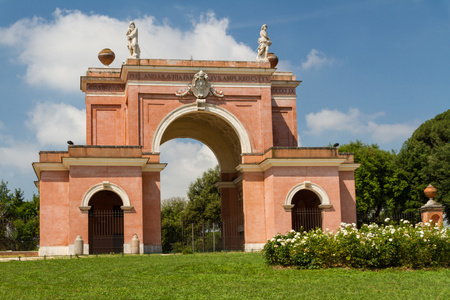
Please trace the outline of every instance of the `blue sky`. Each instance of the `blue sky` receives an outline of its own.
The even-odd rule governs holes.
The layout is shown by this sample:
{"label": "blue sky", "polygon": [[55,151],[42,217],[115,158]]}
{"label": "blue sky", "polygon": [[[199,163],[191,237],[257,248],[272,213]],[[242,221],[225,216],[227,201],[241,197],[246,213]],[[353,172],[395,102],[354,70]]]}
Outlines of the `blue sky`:
{"label": "blue sky", "polygon": [[[272,43],[270,50],[280,58],[279,71],[293,71],[302,84],[297,90],[298,129],[301,146],[324,146],[337,142],[344,144],[358,139],[366,143],[375,143],[385,150],[399,150],[402,144],[421,123],[450,108],[450,91],[448,81],[450,77],[450,2],[446,1],[244,1],[196,1],[191,4],[186,1],[10,1],[0,0],[0,106],[0,179],[8,180],[10,188],[23,188],[28,199],[37,190],[33,184],[35,176],[30,163],[38,160],[38,150],[67,150],[66,141],[70,139],[79,144],[85,144],[84,96],[79,89],[79,79],[89,67],[102,67],[96,57],[101,48],[110,47],[116,54],[116,60],[110,67],[118,67],[127,54],[125,34],[129,21],[134,20],[139,29],[142,58],[176,58],[253,60],[261,25],[266,23]],[[162,146],[162,159],[170,165],[162,174],[163,198],[184,195],[187,185],[206,169],[215,165],[217,161],[207,147],[189,140],[174,140]]]}

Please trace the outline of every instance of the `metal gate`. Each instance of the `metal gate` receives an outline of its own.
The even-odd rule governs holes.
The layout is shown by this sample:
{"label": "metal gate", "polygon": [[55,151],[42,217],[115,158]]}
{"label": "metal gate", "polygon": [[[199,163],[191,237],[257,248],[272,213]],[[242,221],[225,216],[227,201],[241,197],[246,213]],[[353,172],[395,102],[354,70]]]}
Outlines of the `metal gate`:
{"label": "metal gate", "polygon": [[123,211],[115,209],[116,210],[93,210],[89,212],[89,254],[112,253],[123,253],[124,234]]}
{"label": "metal gate", "polygon": [[317,228],[322,228],[322,223],[321,208],[301,208],[299,209],[292,209],[292,228],[296,231],[301,231],[299,230],[308,231]]}

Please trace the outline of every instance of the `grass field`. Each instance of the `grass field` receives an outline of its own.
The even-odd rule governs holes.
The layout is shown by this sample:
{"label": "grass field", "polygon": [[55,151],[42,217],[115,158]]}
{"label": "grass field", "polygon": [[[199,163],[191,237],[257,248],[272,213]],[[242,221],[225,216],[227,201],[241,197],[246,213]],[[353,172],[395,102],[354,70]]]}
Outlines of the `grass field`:
{"label": "grass field", "polygon": [[450,299],[450,269],[424,270],[393,270],[369,271],[345,269],[306,270],[274,268],[265,264],[261,254],[257,253],[214,253],[212,254],[176,255],[106,256],[29,261],[13,261],[0,263],[0,299],[65,299],[69,298],[88,299],[284,299],[289,298],[302,299]]}

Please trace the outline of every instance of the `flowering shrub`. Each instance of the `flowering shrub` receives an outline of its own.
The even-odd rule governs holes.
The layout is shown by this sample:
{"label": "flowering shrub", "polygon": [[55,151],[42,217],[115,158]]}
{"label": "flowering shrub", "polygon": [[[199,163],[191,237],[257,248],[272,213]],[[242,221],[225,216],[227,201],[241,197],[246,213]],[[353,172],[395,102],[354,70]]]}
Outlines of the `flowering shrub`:
{"label": "flowering shrub", "polygon": [[440,266],[450,267],[450,228],[435,226],[431,223],[419,223],[414,226],[407,221],[402,221],[397,225],[388,225],[364,224],[361,229],[357,229],[355,224],[348,224],[342,223],[339,229],[335,232],[318,229],[307,232],[296,232],[292,230],[285,235],[276,235],[264,245],[263,254],[268,264],[286,266],[296,266],[302,268],[320,268],[337,267],[370,268],[404,267],[417,268]]}

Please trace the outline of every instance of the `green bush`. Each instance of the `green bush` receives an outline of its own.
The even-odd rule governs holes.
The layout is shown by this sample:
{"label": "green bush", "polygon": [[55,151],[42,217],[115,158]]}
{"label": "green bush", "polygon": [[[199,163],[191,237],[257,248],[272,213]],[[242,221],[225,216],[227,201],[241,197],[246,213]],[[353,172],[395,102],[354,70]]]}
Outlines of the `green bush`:
{"label": "green bush", "polygon": [[342,223],[339,229],[335,232],[318,229],[307,232],[299,232],[291,231],[285,235],[276,235],[264,245],[263,254],[266,261],[271,265],[292,266],[312,269],[317,268],[344,267],[377,269],[392,267],[399,267],[420,268],[441,266],[442,267],[450,267],[450,228],[435,226],[431,223],[418,223],[415,227],[407,221],[402,220],[398,225],[388,225],[364,224],[361,229],[357,229],[355,224],[348,224]]}

